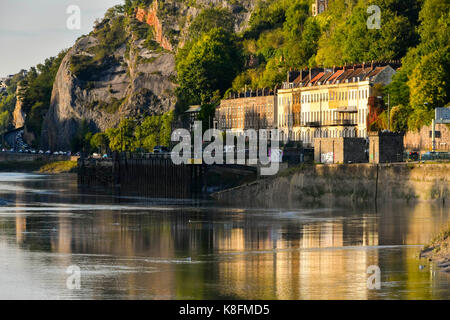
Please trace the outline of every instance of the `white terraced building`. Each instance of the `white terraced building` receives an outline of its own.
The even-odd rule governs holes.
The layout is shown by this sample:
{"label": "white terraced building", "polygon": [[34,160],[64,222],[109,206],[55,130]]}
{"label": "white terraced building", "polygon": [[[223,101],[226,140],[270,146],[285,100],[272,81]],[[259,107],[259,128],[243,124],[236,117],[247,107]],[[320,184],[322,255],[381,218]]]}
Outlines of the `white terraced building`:
{"label": "white terraced building", "polygon": [[293,140],[302,141],[307,145],[313,145],[314,138],[323,137],[368,137],[369,120],[376,114],[375,106],[377,99],[381,101],[378,91],[377,83],[381,86],[389,84],[398,65],[393,63],[389,64],[372,63],[368,65],[363,64],[329,69],[319,69],[296,71],[289,71],[287,80],[278,91],[277,104],[278,109],[277,124],[282,140]]}

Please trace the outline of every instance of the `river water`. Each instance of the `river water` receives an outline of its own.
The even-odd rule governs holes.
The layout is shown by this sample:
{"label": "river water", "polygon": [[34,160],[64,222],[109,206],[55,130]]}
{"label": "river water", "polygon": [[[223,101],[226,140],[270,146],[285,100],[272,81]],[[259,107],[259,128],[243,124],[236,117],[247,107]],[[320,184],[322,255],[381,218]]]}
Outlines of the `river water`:
{"label": "river water", "polygon": [[[99,190],[79,190],[75,175],[59,175],[51,176],[0,172],[0,299],[360,299],[450,299],[450,274],[439,271],[434,265],[417,257],[421,247],[450,220],[450,211],[448,207],[426,203],[415,205],[385,205],[381,208],[359,209],[320,208],[268,209],[219,206],[211,201],[195,202],[153,200],[105,195]],[[381,289],[369,289],[366,282],[370,276],[367,272],[370,265],[380,269]],[[80,287],[76,288],[78,278]]]}

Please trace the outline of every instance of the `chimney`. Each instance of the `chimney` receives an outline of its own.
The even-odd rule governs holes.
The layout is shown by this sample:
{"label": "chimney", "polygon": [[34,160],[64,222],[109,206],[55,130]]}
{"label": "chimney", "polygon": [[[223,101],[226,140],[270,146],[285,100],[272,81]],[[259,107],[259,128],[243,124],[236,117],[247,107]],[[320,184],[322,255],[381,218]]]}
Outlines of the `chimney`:
{"label": "chimney", "polygon": [[294,71],[293,72],[292,67],[289,72],[288,70],[287,78],[287,82],[290,83],[294,81],[299,75],[299,71],[296,70]]}

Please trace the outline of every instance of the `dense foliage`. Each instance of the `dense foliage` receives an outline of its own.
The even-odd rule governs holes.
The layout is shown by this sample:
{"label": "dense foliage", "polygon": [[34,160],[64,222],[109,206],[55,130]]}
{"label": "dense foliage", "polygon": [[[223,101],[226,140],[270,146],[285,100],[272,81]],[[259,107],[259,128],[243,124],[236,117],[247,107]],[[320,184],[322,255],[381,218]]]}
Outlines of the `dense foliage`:
{"label": "dense foliage", "polygon": [[[390,114],[391,129],[401,131],[418,128],[430,123],[436,107],[448,106],[449,78],[449,6],[448,1],[434,0],[338,0],[329,1],[329,9],[316,17],[311,17],[311,0],[261,0],[252,13],[248,29],[239,35],[238,42],[242,44],[245,61],[242,72],[233,79],[232,88],[237,92],[244,88],[271,87],[281,84],[289,68],[328,67],[373,60],[381,61],[402,59],[403,65],[394,78],[392,84],[382,91],[390,95],[392,110]],[[369,29],[367,23],[372,13],[367,11],[369,5],[376,5],[380,8],[381,18],[380,28]],[[382,114],[380,119],[387,118],[387,114]]]}
{"label": "dense foliage", "polygon": [[34,135],[35,139],[32,143],[36,146],[39,146],[39,142],[43,120],[49,108],[54,81],[60,65],[67,51],[63,50],[58,56],[46,59],[44,63],[31,68],[23,80],[19,82],[20,88],[18,94],[18,98],[22,100],[22,110],[27,115],[25,123],[28,132]]}
{"label": "dense foliage", "polygon": [[76,134],[71,142],[71,147],[72,151],[80,151],[88,153],[93,152],[106,153],[111,151],[126,152],[151,152],[156,145],[169,146],[172,129],[172,125],[174,114],[173,112],[169,112],[162,115],[148,116],[141,121],[131,118],[126,118],[121,121],[117,127],[108,129],[104,132],[92,133],[86,120],[81,121]]}
{"label": "dense foliage", "polygon": [[415,47],[411,47],[402,61],[402,67],[394,77],[392,83],[388,86],[387,91],[391,95],[395,112],[391,116],[393,124],[397,130],[416,129],[431,123],[435,108],[449,106],[450,78],[450,32],[449,23],[450,19],[449,12],[450,8],[448,1],[432,0],[425,0],[419,14],[419,20],[420,24],[418,28],[419,38],[419,44]]}
{"label": "dense foliage", "polygon": [[139,123],[133,119],[126,119],[122,120],[118,127],[109,129],[105,132],[109,142],[110,151],[135,151],[146,152],[153,151],[153,148],[158,145],[169,146],[172,128],[173,112],[171,112],[158,116],[149,116]]}
{"label": "dense foliage", "polygon": [[221,28],[214,28],[205,33],[197,40],[193,40],[178,51],[177,58],[177,62],[178,80],[180,84],[180,88],[192,103],[196,104],[201,103],[209,103],[215,92],[218,91],[222,94],[230,87],[233,80],[240,70],[242,63],[242,58],[240,49],[233,34]]}
{"label": "dense foliage", "polygon": [[6,81],[7,89],[0,94],[0,134],[11,129],[12,129],[12,124],[13,116],[12,114],[14,110],[16,102],[16,92],[18,83],[23,80],[24,76],[25,70],[21,70],[20,72],[15,75],[10,79]]}
{"label": "dense foliage", "polygon": [[[315,17],[311,15],[312,0],[259,0],[251,15],[248,27],[240,33],[235,31],[235,14],[219,6],[212,8],[205,6],[189,24],[189,30],[181,30],[186,37],[182,47],[176,49],[176,65],[178,76],[178,111],[183,111],[191,104],[202,104],[201,118],[207,126],[220,98],[230,89],[237,91],[247,88],[273,87],[281,84],[289,68],[299,68],[340,65],[348,63],[381,60],[402,59],[402,65],[387,88],[382,88],[384,94],[389,94],[391,105],[390,119],[391,129],[399,131],[418,128],[430,123],[435,107],[448,106],[450,50],[449,7],[448,0],[331,0],[327,11]],[[143,39],[144,46],[151,50],[164,50],[155,42],[153,29],[131,17],[137,7],[147,7],[152,4],[153,0],[126,0],[124,5],[111,8],[97,24],[93,32],[99,43],[89,50],[90,55],[75,55],[71,60],[71,70],[80,80],[85,82],[86,90],[108,68],[125,62],[111,54],[119,47],[126,45],[125,60],[131,56],[130,38]],[[173,119],[173,114],[146,118],[142,123],[125,119],[118,128],[94,135],[89,132],[87,124],[83,124],[74,140],[74,148],[84,148],[122,150],[151,149],[155,144],[168,144],[169,119]],[[28,129],[35,133],[38,143],[41,123],[49,105],[54,78],[65,51],[57,57],[46,59],[45,63],[31,69],[21,83],[23,87],[20,94],[24,101]],[[16,101],[15,89],[19,81],[15,78],[6,95],[0,96],[0,129],[4,131],[11,127],[11,114]],[[371,14],[366,9],[373,3],[381,8],[381,24],[379,29],[368,29],[367,22]],[[107,103],[99,103],[93,107],[110,112],[116,112],[123,101],[113,100]],[[380,116],[387,123],[387,113]],[[239,6],[240,1],[236,0],[231,3]],[[158,5],[164,7],[165,3],[161,0]],[[162,8],[160,14],[167,14]]]}

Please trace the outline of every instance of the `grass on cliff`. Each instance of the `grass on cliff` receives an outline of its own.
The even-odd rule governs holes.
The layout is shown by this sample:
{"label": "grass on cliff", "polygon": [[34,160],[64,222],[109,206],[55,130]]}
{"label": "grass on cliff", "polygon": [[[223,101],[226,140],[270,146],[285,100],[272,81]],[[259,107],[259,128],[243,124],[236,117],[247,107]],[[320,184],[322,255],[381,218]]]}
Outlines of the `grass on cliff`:
{"label": "grass on cliff", "polygon": [[[445,228],[430,241],[430,243],[425,246],[421,252],[420,257],[426,257],[430,259],[439,263],[445,263],[450,261],[450,223]],[[444,271],[450,272],[449,267]]]}
{"label": "grass on cliff", "polygon": [[40,173],[50,173],[54,174],[61,173],[72,173],[76,172],[77,165],[77,161],[57,161],[59,162],[54,162],[43,165],[39,170]]}
{"label": "grass on cliff", "polygon": [[435,248],[444,245],[444,246],[450,242],[450,223],[447,227],[438,234],[435,236],[433,238],[428,245],[425,246],[424,249]]}

